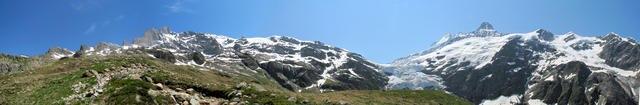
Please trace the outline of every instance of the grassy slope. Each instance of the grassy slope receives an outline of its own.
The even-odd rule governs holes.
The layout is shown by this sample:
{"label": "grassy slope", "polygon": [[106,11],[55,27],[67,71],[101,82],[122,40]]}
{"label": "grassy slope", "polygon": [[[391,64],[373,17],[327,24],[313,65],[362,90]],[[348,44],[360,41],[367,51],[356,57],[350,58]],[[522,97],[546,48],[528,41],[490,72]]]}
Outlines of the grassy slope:
{"label": "grassy slope", "polygon": [[[33,70],[22,72],[11,73],[6,75],[0,75],[0,104],[50,104],[54,103],[61,104],[67,101],[61,101],[61,97],[66,97],[74,93],[71,89],[71,85],[81,82],[91,85],[95,84],[94,77],[86,78],[81,78],[82,74],[87,70],[95,70],[100,71],[110,67],[127,65],[129,63],[145,63],[157,67],[161,72],[148,72],[143,75],[152,77],[154,81],[159,82],[171,87],[193,88],[217,97],[226,98],[224,94],[228,93],[235,84],[242,82],[262,85],[267,91],[263,92],[259,92],[251,88],[244,89],[246,94],[255,94],[257,98],[241,99],[251,102],[266,104],[268,103],[279,104],[294,104],[285,100],[290,96],[296,96],[298,101],[306,99],[313,103],[323,104],[327,101],[336,102],[341,101],[345,101],[351,104],[414,104],[418,103],[425,104],[473,104],[469,102],[440,91],[393,90],[389,91],[377,90],[358,90],[340,91],[325,93],[297,93],[288,91],[276,84],[278,83],[261,75],[256,74],[249,76],[232,75],[212,70],[200,70],[200,68],[196,68],[184,66],[176,66],[157,59],[141,58],[136,59],[108,58],[110,59],[88,57],[86,58],[75,58],[62,60],[39,67]],[[145,96],[143,99],[155,100],[155,102],[145,104],[166,104],[168,99],[160,96],[156,97],[146,97],[144,91],[151,89],[148,84],[140,83],[136,83],[142,81],[117,79],[110,81],[104,94],[98,97],[81,101],[73,101],[73,103],[96,103],[109,104],[128,103],[125,99],[136,95]],[[115,87],[129,87],[125,89],[112,90]],[[267,96],[271,94],[279,94],[276,97]]]}

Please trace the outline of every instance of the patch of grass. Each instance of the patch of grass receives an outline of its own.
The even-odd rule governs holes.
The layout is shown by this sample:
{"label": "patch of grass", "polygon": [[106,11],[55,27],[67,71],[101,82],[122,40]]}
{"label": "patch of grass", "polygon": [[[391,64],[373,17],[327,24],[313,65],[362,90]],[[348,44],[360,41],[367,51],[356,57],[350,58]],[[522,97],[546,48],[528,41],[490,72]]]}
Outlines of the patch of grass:
{"label": "patch of grass", "polygon": [[[436,105],[440,104],[447,105],[473,105],[473,103],[454,96],[441,91],[433,90],[349,90],[345,91],[338,91],[326,93],[318,94],[300,94],[301,96],[308,97],[314,99],[330,100],[331,102],[344,101],[354,104],[419,104]],[[321,101],[316,103],[322,103]]]}
{"label": "patch of grass", "polygon": [[[64,102],[62,99],[63,97],[67,97],[73,94],[78,94],[86,91],[94,85],[98,83],[95,81],[95,77],[90,77],[82,78],[82,74],[86,70],[79,70],[63,76],[61,77],[53,78],[48,80],[44,82],[44,85],[39,88],[35,89],[35,91],[29,95],[31,96],[29,97],[36,97],[38,98],[34,100],[30,100],[32,101],[39,104],[46,104]],[[73,84],[74,85],[80,83],[86,84],[85,85],[82,89],[81,87],[79,93],[74,92],[72,88]]]}
{"label": "patch of grass", "polygon": [[155,63],[149,60],[142,59],[128,58],[107,58],[109,59],[102,60],[100,61],[95,63],[86,69],[95,70],[100,73],[105,72],[105,69],[111,69],[111,67],[127,67],[130,65],[128,64],[133,64],[137,63],[146,64],[152,66],[157,66]]}
{"label": "patch of grass", "polygon": [[72,85],[80,82],[91,85],[96,83],[88,78],[81,78],[79,77],[82,72],[76,72],[81,68],[90,65],[90,59],[68,59],[59,61],[51,63],[37,64],[38,66],[32,69],[19,72],[10,73],[5,75],[0,75],[0,101],[4,104],[52,104],[55,102],[59,102],[60,99],[66,95],[70,94],[69,91],[58,91],[61,90],[66,90],[63,88],[71,88]]}
{"label": "patch of grass", "polygon": [[245,93],[242,94],[246,94],[251,96],[255,96],[256,97],[245,99],[251,103],[258,103],[262,105],[292,105],[296,104],[295,102],[291,102],[286,100],[290,97],[282,95],[272,96],[269,95],[273,94],[277,94],[277,93],[266,91],[258,91],[252,88],[244,88],[240,89]]}

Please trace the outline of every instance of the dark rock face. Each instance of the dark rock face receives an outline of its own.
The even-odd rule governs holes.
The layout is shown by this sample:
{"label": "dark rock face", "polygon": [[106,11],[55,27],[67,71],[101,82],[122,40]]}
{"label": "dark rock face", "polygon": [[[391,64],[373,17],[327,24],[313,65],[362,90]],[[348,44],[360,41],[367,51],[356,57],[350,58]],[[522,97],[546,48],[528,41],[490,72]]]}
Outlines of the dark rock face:
{"label": "dark rock face", "polygon": [[[329,71],[329,72],[333,78],[326,81],[331,81],[321,86],[322,89],[344,90],[355,89],[381,89],[386,83],[387,79],[385,75],[365,65],[366,64],[373,64],[369,62],[360,62],[365,59],[358,58],[360,56],[354,53],[353,57],[358,59],[358,61],[354,60],[350,60],[341,66]],[[271,61],[259,64],[260,68],[265,69],[269,75],[281,84],[285,88],[295,91],[302,88],[310,86],[320,79],[322,79],[321,75],[323,71],[332,65],[319,62],[319,61],[312,60],[309,64],[303,62],[291,61]],[[249,67],[252,67],[257,62],[248,57],[243,57],[243,63]],[[351,70],[358,75],[356,76],[352,75],[349,70]],[[302,67],[296,66],[290,66],[293,65],[303,65]]]}
{"label": "dark rock face", "polygon": [[622,87],[630,84],[624,84],[614,75],[604,72],[592,72],[584,63],[577,61],[573,61],[566,64],[560,65],[552,69],[553,70],[547,74],[552,79],[533,81],[531,83],[538,83],[530,89],[531,99],[541,99],[546,103],[568,104],[575,105],[594,105],[598,104],[615,105],[637,105],[637,102],[631,97],[634,97],[627,87]]}
{"label": "dark rock face", "polygon": [[[442,75],[445,80],[444,84],[447,86],[446,90],[477,104],[481,103],[483,99],[493,99],[502,96],[509,96],[515,94],[523,94],[526,89],[526,82],[530,76],[532,71],[538,67],[528,63],[537,59],[537,56],[532,56],[532,50],[526,50],[523,48],[530,48],[534,50],[552,50],[540,45],[521,46],[520,43],[527,43],[516,39],[512,39],[499,51],[496,54],[492,59],[494,62],[483,67],[479,70],[475,70],[472,68],[465,68],[469,63],[460,63],[463,64],[452,68],[448,71],[455,71],[448,75]],[[460,71],[455,70],[457,69],[464,69]],[[436,71],[431,74],[438,74]]]}
{"label": "dark rock face", "polygon": [[586,92],[588,104],[593,105],[597,105],[594,103],[609,105],[637,105],[637,103],[633,98],[633,93],[628,92],[624,87],[620,87],[625,85],[617,80],[615,75],[610,74],[606,73],[599,72],[593,73],[589,77],[586,82],[587,86],[592,89]]}
{"label": "dark rock face", "polygon": [[[249,55],[245,53],[235,53],[241,58],[244,65],[254,70],[256,63],[261,68],[267,71],[267,73],[284,87],[293,91],[312,86],[324,89],[342,90],[353,89],[382,89],[388,80],[384,74],[377,71],[375,65],[368,61],[358,54],[346,52],[342,49],[325,45],[320,42],[315,42],[301,41],[289,37],[277,36],[268,39],[279,44],[268,45],[257,43],[249,43],[245,39],[241,38],[236,41],[233,49],[237,51],[244,51],[246,50],[264,53],[280,54],[288,56],[296,56],[293,54],[300,54],[300,57],[304,57],[307,61],[285,60],[255,59],[253,57],[261,57],[261,55]],[[335,60],[341,59],[347,57],[347,59],[340,64],[334,64]],[[326,79],[326,82],[321,86],[316,85],[320,79]],[[289,45],[300,45],[305,47],[297,48]],[[328,78],[321,76],[326,70]],[[341,54],[335,53],[346,53],[346,56]],[[257,62],[263,62],[258,64]]]}
{"label": "dark rock face", "polygon": [[550,32],[546,30],[542,29],[537,29],[539,30],[534,31],[539,34],[538,36],[542,39],[548,41],[550,41],[554,40],[554,36],[553,33]]}
{"label": "dark rock face", "polygon": [[165,60],[169,62],[174,63],[176,62],[176,58],[174,54],[168,51],[161,50],[151,49],[149,50],[144,51],[151,54],[154,56],[154,57]]}
{"label": "dark rock face", "polygon": [[602,52],[598,53],[601,58],[606,60],[605,63],[611,66],[616,67],[627,70],[635,70],[633,71],[640,69],[640,44],[637,44],[637,42],[633,42],[623,41],[619,36],[612,33],[611,33],[603,38],[607,42],[603,43],[604,46]]}
{"label": "dark rock face", "polygon": [[573,40],[577,37],[576,36],[574,33],[570,32],[569,34],[568,32],[569,36],[565,37],[563,40],[566,42]]}
{"label": "dark rock face", "polygon": [[86,51],[87,51],[91,48],[89,46],[85,45],[81,45],[80,49],[77,51],[75,53],[73,56],[74,57],[78,58],[76,57],[81,57],[86,55]]}
{"label": "dark rock face", "polygon": [[[352,69],[360,78],[355,77],[351,75],[338,75],[334,78],[340,83],[336,84],[332,84],[324,85],[323,88],[330,89],[338,90],[361,89],[382,89],[382,86],[386,85],[387,78],[385,78],[385,75],[378,72],[372,72],[370,71],[375,71],[365,65],[361,62],[355,61],[350,59],[347,63],[340,67],[338,68],[341,69]],[[343,73],[338,73],[341,74],[346,74],[349,72],[347,71],[339,71]]]}
{"label": "dark rock face", "polygon": [[[202,52],[205,54],[210,55],[216,55],[222,53],[222,47],[214,38],[206,37],[203,33],[193,32],[184,32],[180,34],[177,36],[182,37],[195,37],[195,39],[185,43],[182,43],[178,42],[177,46],[182,49],[188,49],[193,51]],[[192,46],[191,44],[200,45],[198,46]]]}
{"label": "dark rock face", "polygon": [[580,41],[578,42],[577,42],[573,44],[570,45],[572,49],[573,48],[575,50],[589,50],[593,48],[593,45],[598,44],[600,43],[594,42]]}
{"label": "dark rock face", "polygon": [[250,55],[245,53],[241,53],[237,52],[236,55],[238,55],[242,60],[241,62],[247,67],[253,70],[254,70],[260,67],[260,66],[257,60],[255,60],[255,58]]}
{"label": "dark rock face", "polygon": [[202,53],[196,52],[194,52],[190,54],[191,58],[195,62],[198,64],[204,64],[202,63],[206,62],[206,60],[204,56],[205,55],[200,54]]}
{"label": "dark rock face", "polygon": [[277,81],[284,87],[291,90],[298,90],[311,85],[321,78],[320,74],[323,72],[312,67],[296,67],[286,66],[286,64],[293,63],[295,62],[282,62],[274,61],[272,62],[264,63],[260,64],[260,67],[266,70],[269,75]]}
{"label": "dark rock face", "polygon": [[301,52],[301,56],[304,57],[310,56],[320,59],[325,59],[326,57],[326,53],[325,53],[321,51],[316,50],[308,47],[303,47],[305,48],[302,48],[300,52]]}
{"label": "dark rock face", "polygon": [[531,98],[538,99],[543,99],[545,103],[556,103],[566,105],[566,104],[579,105],[585,105],[588,103],[587,98],[585,91],[587,85],[586,83],[587,79],[591,73],[591,71],[584,63],[577,61],[573,61],[566,64],[560,65],[552,70],[548,76],[554,76],[548,78],[554,78],[554,81],[541,81],[531,89],[533,94]]}

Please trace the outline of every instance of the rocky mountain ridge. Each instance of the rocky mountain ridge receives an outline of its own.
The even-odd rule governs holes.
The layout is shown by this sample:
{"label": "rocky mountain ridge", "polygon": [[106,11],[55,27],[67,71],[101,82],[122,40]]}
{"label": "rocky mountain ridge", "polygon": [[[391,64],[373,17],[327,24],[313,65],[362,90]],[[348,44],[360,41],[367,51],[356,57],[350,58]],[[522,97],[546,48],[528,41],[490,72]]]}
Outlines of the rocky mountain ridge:
{"label": "rocky mountain ridge", "polygon": [[613,32],[605,36],[589,37],[580,36],[570,32],[563,35],[556,35],[544,29],[540,29],[527,33],[517,33],[505,34],[499,33],[489,24],[485,22],[475,31],[468,33],[461,33],[454,35],[447,34],[430,48],[421,52],[399,59],[390,64],[384,64],[381,69],[391,75],[387,89],[435,89],[444,90],[478,104],[618,104],[635,105],[638,101],[638,91],[640,87],[639,71],[636,60],[640,57],[638,42],[631,38],[623,38]]}
{"label": "rocky mountain ridge", "polygon": [[[241,38],[237,39],[225,36],[190,31],[178,33],[171,31],[167,26],[160,29],[150,29],[146,31],[142,37],[136,38],[131,42],[123,41],[122,46],[115,44],[102,42],[92,47],[83,44],[79,50],[74,52],[55,47],[49,50],[48,55],[56,59],[68,57],[103,56],[111,56],[135,52],[142,52],[147,54],[152,57],[164,59],[177,65],[187,65],[219,70],[224,72],[228,72],[240,75],[247,75],[257,73],[261,71],[266,71],[264,75],[272,78],[286,88],[292,91],[316,91],[321,92],[325,91],[355,89],[381,89],[386,85],[387,77],[378,69],[377,65],[358,54],[350,52],[348,50],[326,45],[320,42],[304,41],[289,37],[283,36],[274,36],[266,38]],[[221,67],[220,63],[227,64]]]}

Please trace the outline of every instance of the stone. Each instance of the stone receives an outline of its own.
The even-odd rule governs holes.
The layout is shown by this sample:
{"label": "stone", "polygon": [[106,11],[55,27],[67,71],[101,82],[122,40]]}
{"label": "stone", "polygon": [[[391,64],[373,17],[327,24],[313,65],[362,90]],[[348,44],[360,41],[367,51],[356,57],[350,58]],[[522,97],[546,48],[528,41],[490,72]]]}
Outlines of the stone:
{"label": "stone", "polygon": [[203,104],[207,105],[211,103],[208,101],[201,100],[200,102],[199,100],[199,104]]}
{"label": "stone", "polygon": [[235,97],[236,98],[234,98],[230,101],[234,102],[238,102],[241,101],[240,98]]}
{"label": "stone", "polygon": [[188,97],[189,98],[187,94],[181,93],[176,93],[178,94],[173,94],[175,95],[175,99],[179,102],[184,101],[188,101]]}
{"label": "stone", "polygon": [[156,83],[158,84],[152,84],[155,86],[161,89],[164,89],[164,86],[160,83]]}
{"label": "stone", "polygon": [[190,105],[200,105],[200,102],[194,98],[192,98],[188,101],[192,104]]}
{"label": "stone", "polygon": [[273,93],[268,96],[275,97],[278,95]]}
{"label": "stone", "polygon": [[93,89],[89,90],[89,92],[84,96],[86,97],[90,97],[94,95],[95,93]]}
{"label": "stone", "polygon": [[296,98],[294,97],[289,97],[287,100],[287,101],[292,102],[296,102]]}
{"label": "stone", "polygon": [[152,90],[148,90],[148,94],[155,97],[156,95],[157,97],[160,93],[158,91]]}
{"label": "stone", "polygon": [[305,99],[301,102],[304,104],[309,104],[309,100]]}
{"label": "stone", "polygon": [[348,102],[340,100],[339,102],[338,100],[338,104],[341,105],[345,105],[350,104]]}
{"label": "stone", "polygon": [[184,99],[188,99],[189,97],[189,95],[185,93],[181,93],[180,96],[180,97]]}
{"label": "stone", "polygon": [[189,105],[189,102],[188,101],[184,101],[183,100],[182,105]]}
{"label": "stone", "polygon": [[186,92],[190,94],[194,94],[195,92],[195,90],[191,88],[187,89]]}
{"label": "stone", "polygon": [[238,84],[234,87],[237,89],[241,89],[247,87],[247,83],[246,82],[242,82]]}
{"label": "stone", "polygon": [[241,97],[243,93],[241,92],[243,91],[239,91],[233,96],[237,97]]}
{"label": "stone", "polygon": [[[86,71],[83,73],[82,77],[92,77],[92,76],[95,76],[95,74],[97,74],[97,73],[93,73],[93,72],[96,72],[92,70]],[[93,72],[92,71],[93,71]]]}
{"label": "stone", "polygon": [[144,77],[147,82],[153,83],[153,82],[152,78],[146,76]]}

